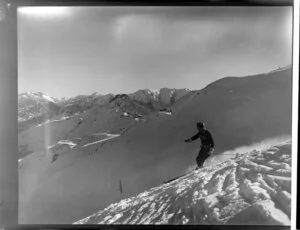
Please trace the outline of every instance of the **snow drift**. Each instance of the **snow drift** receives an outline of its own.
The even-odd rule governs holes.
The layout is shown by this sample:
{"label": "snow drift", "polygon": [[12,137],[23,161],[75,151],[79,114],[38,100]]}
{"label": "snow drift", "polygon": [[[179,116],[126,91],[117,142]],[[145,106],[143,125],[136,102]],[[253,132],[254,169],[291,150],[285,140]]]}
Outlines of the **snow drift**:
{"label": "snow drift", "polygon": [[237,153],[232,159],[220,163],[213,167],[206,167],[197,171],[193,171],[182,177],[167,184],[155,187],[138,195],[113,204],[102,210],[86,218],[76,222],[73,224],[215,224],[245,224],[290,225],[291,201],[291,142],[285,142],[274,146],[264,151],[253,151],[248,154],[241,154]]}

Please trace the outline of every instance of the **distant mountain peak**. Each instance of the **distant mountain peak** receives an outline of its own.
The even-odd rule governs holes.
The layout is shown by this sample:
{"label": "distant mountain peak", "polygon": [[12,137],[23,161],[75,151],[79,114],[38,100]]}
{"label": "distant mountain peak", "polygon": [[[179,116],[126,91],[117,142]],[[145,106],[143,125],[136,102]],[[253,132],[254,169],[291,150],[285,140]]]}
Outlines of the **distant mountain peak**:
{"label": "distant mountain peak", "polygon": [[37,92],[27,91],[27,92],[19,94],[19,97],[24,97],[28,99],[39,100],[44,100],[49,101],[54,103],[58,100],[57,99],[44,94],[41,92]]}

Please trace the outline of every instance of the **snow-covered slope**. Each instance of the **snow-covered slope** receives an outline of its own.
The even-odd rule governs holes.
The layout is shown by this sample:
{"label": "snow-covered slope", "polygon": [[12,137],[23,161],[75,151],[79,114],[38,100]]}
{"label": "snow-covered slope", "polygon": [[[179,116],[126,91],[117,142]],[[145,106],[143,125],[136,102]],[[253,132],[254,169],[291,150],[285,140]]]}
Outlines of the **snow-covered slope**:
{"label": "snow-covered slope", "polygon": [[75,223],[76,224],[215,224],[249,224],[290,225],[291,201],[291,142],[276,145],[264,151],[254,151],[247,154],[238,154],[233,158],[213,166],[203,168],[192,172],[178,179],[146,191],[138,195],[110,205],[106,208],[90,216]]}
{"label": "snow-covered slope", "polygon": [[[119,179],[126,181],[126,197],[130,197],[157,185],[169,178],[180,174],[189,166],[195,164],[195,159],[199,149],[199,141],[187,144],[182,141],[196,133],[196,121],[203,120],[213,136],[216,143],[215,154],[220,154],[225,151],[263,141],[268,138],[291,134],[291,68],[282,71],[241,78],[225,78],[210,85],[202,90],[194,91],[182,97],[170,107],[172,111],[171,115],[164,113],[146,113],[152,109],[145,104],[121,95],[103,105],[97,105],[88,110],[60,122],[51,122],[38,127],[33,127],[19,134],[19,151],[22,155],[22,166],[19,170],[19,223],[26,224],[68,224],[106,207],[117,200],[119,196],[117,186]],[[92,134],[106,132],[111,135],[120,135],[115,138],[101,142]],[[84,147],[75,138],[81,138],[83,145],[94,143]],[[54,145],[58,148],[53,151],[47,148]],[[70,143],[78,144],[72,149]],[[58,154],[53,163],[54,154]]]}

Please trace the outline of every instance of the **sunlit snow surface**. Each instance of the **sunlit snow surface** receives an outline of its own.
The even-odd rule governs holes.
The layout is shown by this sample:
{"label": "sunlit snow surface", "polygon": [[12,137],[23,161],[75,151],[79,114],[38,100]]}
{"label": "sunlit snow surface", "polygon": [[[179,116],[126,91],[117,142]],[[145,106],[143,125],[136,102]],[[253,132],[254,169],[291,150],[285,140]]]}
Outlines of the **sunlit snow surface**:
{"label": "sunlit snow surface", "polygon": [[254,151],[248,154],[238,154],[230,160],[189,173],[183,177],[166,184],[161,185],[144,192],[134,197],[122,200],[118,203],[112,204],[105,209],[97,213],[79,221],[73,224],[259,224],[282,225],[290,225],[291,191],[291,142],[287,142],[272,147],[265,151]]}
{"label": "sunlit snow surface", "polygon": [[162,114],[171,115],[172,115],[172,112],[162,111],[158,113]]}

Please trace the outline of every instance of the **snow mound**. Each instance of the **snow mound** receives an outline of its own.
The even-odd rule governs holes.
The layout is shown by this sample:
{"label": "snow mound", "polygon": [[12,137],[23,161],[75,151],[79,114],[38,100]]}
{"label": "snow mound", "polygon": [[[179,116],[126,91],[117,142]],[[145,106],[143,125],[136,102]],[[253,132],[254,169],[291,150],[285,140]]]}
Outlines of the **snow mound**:
{"label": "snow mound", "polygon": [[118,203],[112,204],[106,208],[86,218],[74,223],[75,224],[243,224],[290,225],[291,199],[291,142],[286,142],[272,147],[263,151],[254,151],[244,155],[238,154],[231,159],[220,163],[215,166],[206,167],[189,173],[169,183],[155,187],[134,197],[122,200]]}

